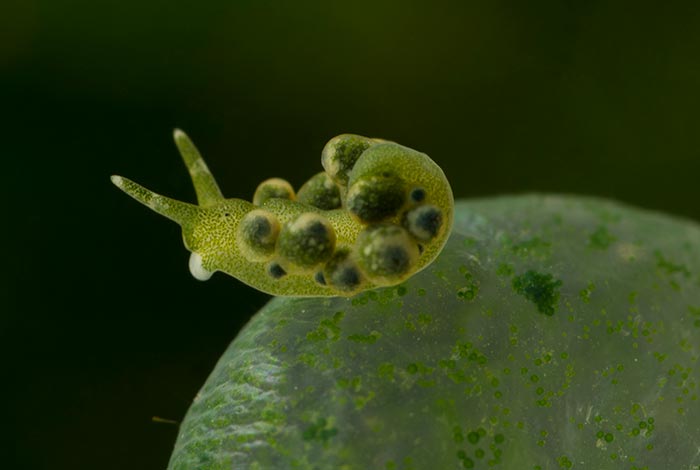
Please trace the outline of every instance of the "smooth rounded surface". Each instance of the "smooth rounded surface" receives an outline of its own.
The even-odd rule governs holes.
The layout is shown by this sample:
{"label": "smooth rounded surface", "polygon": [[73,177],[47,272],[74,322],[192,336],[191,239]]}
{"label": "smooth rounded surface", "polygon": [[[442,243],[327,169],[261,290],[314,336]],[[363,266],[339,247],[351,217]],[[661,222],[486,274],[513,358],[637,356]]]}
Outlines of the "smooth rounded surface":
{"label": "smooth rounded surface", "polygon": [[270,178],[259,184],[253,196],[253,204],[259,206],[269,199],[274,198],[288,199],[293,200],[295,196],[294,190],[290,183],[283,179],[279,178]]}
{"label": "smooth rounded surface", "polygon": [[414,237],[423,242],[427,242],[435,238],[438,234],[443,224],[443,218],[441,210],[435,206],[426,204],[417,207],[407,212],[403,222],[404,226]]}
{"label": "smooth rounded surface", "polygon": [[357,259],[360,268],[373,282],[382,283],[393,283],[409,275],[418,258],[419,253],[417,244],[403,228],[393,225],[376,225],[368,228],[360,234],[356,245]]}
{"label": "smooth rounded surface", "polygon": [[280,230],[280,223],[274,215],[264,210],[257,209],[250,212],[243,217],[238,226],[238,231],[236,239],[241,250],[247,258],[253,261],[263,261],[268,259],[274,254],[275,246]]}
{"label": "smooth rounded surface", "polygon": [[357,265],[351,258],[349,249],[345,248],[337,251],[333,256],[326,264],[323,274],[325,281],[335,288],[345,292],[351,292],[359,289],[363,281],[363,277]]}
{"label": "smooth rounded surface", "polygon": [[323,210],[333,210],[341,207],[341,199],[340,190],[338,186],[330,177],[327,173],[321,172],[311,178],[299,189],[296,200],[301,203],[308,204]]}
{"label": "smooth rounded surface", "polygon": [[394,175],[378,175],[364,178],[354,183],[347,193],[347,208],[363,222],[367,223],[380,221],[396,215],[405,202],[405,186],[402,180]]}
{"label": "smooth rounded surface", "polygon": [[196,252],[192,252],[189,259],[188,265],[191,273],[194,278],[200,281],[205,281],[211,278],[213,272],[206,270],[203,266],[203,260],[200,254]]}
{"label": "smooth rounded surface", "polygon": [[[599,199],[537,195],[462,201],[457,204],[454,231],[436,262],[398,286],[367,291],[351,298],[274,298],[253,317],[215,366],[180,427],[168,470],[215,469],[375,469],[574,470],[689,469],[698,462],[700,435],[700,224]],[[230,305],[231,315],[240,314],[240,305]]]}
{"label": "smooth rounded surface", "polygon": [[328,259],[332,254],[335,246],[336,236],[332,227],[324,217],[315,213],[304,213],[282,228],[277,245],[278,254],[285,260],[299,268],[311,268]]}

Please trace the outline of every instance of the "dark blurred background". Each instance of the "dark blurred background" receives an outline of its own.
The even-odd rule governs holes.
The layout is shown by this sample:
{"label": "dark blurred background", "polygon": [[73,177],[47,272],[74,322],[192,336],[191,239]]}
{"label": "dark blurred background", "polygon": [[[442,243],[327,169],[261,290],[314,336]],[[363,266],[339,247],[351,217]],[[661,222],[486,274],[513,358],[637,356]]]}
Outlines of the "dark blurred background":
{"label": "dark blurred background", "polygon": [[215,362],[238,330],[269,298],[220,273],[204,284],[190,277],[178,227],[132,201],[108,183],[110,173],[122,174],[168,196],[193,202],[194,192],[170,137],[174,126],[185,129],[201,149],[227,197],[250,198],[257,183],[270,176],[283,176],[297,186],[320,169],[320,150],[329,137],[345,132],[384,137],[429,153],[447,172],[457,196],[467,198],[514,192],[539,191],[599,195],[700,220],[700,5],[693,3],[572,2],[503,0],[406,2],[392,1],[327,2],[248,0],[169,1],[163,0],[2,0],[0,7],[0,117],[4,260],[0,330],[4,359],[3,387],[9,412],[8,469],[164,469],[177,432],[175,425],[152,422],[154,416],[180,421]]}

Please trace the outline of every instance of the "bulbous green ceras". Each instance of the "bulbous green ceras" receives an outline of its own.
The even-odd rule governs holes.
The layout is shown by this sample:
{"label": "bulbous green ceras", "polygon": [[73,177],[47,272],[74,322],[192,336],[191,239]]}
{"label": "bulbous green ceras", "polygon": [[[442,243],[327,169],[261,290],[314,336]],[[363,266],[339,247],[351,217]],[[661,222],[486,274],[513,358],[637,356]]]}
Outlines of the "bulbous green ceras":
{"label": "bulbous green ceras", "polygon": [[321,153],[324,171],[310,178],[296,193],[287,181],[277,178],[267,179],[257,187],[252,202],[224,197],[203,159],[189,138],[181,130],[175,130],[174,138],[192,179],[199,205],[178,201],[155,193],[122,176],[112,176],[112,182],[129,195],[158,213],[178,223],[182,228],[185,246],[191,251],[189,265],[192,275],[199,280],[207,280],[215,271],[222,271],[261,291],[280,296],[350,296],[364,290],[401,283],[431,263],[442,249],[449,235],[454,217],[454,200],[450,186],[442,170],[427,155],[392,142],[349,134],[339,135],[328,142]]}

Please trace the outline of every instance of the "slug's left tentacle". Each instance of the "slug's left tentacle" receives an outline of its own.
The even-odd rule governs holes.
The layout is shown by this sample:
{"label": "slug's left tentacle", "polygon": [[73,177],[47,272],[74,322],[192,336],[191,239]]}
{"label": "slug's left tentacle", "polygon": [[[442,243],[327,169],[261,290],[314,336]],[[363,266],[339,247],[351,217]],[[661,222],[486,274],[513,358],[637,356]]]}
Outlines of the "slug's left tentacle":
{"label": "slug's left tentacle", "polygon": [[213,177],[195,147],[183,132],[175,130],[174,137],[194,184],[199,205],[187,204],[156,194],[129,180],[116,176],[112,177],[113,183],[139,201],[182,226],[185,244],[191,251],[190,270],[197,279],[206,280],[216,271],[223,271],[262,291],[277,295],[308,296],[349,296],[366,289],[398,284],[427,266],[442,249],[451,229],[454,203],[450,186],[442,171],[427,155],[391,142],[346,134],[331,139],[322,152],[322,164],[326,171],[315,175],[296,192],[286,180],[271,178],[258,185],[252,203],[237,199],[224,199]]}
{"label": "slug's left tentacle", "polygon": [[160,195],[124,177],[113,175],[111,178],[112,183],[130,196],[161,215],[162,215],[184,227],[189,225],[193,225],[200,210],[197,206]]}

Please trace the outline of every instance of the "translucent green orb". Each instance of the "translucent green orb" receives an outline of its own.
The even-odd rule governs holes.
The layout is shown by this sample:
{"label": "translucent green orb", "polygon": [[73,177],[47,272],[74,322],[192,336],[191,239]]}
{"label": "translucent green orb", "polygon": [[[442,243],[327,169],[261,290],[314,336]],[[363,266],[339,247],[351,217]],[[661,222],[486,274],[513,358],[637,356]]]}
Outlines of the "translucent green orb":
{"label": "translucent green orb", "polygon": [[446,247],[434,263],[399,286],[364,292],[353,298],[275,298],[256,315],[232,343],[195,400],[182,426],[169,466],[170,470],[210,469],[542,469],[695,469],[700,463],[700,228],[698,224],[601,200],[534,195],[458,202],[453,231]]}

